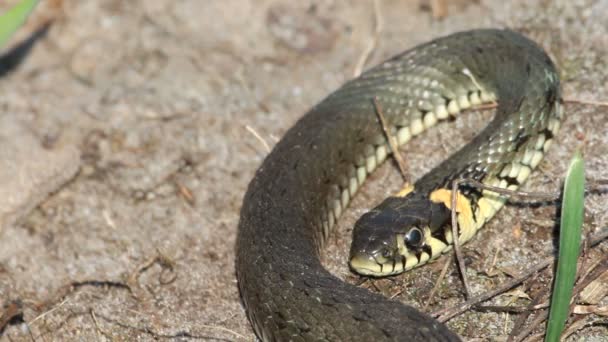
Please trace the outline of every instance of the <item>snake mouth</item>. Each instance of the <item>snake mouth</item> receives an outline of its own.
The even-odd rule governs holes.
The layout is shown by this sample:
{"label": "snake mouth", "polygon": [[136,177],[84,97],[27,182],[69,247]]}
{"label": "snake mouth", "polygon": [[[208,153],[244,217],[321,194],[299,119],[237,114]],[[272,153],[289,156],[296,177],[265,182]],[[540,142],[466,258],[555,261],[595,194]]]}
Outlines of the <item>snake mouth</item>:
{"label": "snake mouth", "polygon": [[398,274],[403,272],[404,268],[403,267],[404,263],[396,260],[387,260],[383,263],[378,261],[377,259],[370,255],[365,253],[358,253],[350,257],[349,264],[352,270],[357,273],[364,276],[380,277],[384,277]]}

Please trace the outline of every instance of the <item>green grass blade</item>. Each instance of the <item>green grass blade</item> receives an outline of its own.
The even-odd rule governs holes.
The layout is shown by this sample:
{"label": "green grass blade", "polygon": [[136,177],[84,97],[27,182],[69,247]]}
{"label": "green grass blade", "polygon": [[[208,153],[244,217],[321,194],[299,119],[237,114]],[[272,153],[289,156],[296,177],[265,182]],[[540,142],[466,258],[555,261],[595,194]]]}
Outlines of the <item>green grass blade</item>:
{"label": "green grass blade", "polygon": [[31,12],[39,1],[40,0],[24,0],[14,6],[5,13],[0,16],[0,48],[5,46],[7,42],[13,34],[24,22],[27,17]]}
{"label": "green grass blade", "polygon": [[576,274],[578,255],[579,257],[584,205],[584,162],[578,150],[572,159],[566,176],[563,196],[560,227],[559,249],[556,276],[552,295],[550,311],[545,342],[558,342],[566,322]]}

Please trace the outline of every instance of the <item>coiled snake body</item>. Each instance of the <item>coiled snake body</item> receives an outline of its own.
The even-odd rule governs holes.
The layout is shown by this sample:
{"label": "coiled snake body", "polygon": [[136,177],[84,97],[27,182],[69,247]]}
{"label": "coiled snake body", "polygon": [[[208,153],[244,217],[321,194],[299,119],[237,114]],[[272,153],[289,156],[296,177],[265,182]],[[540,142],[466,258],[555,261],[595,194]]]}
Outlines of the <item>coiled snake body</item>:
{"label": "coiled snake body", "polygon": [[[408,341],[452,341],[460,338],[442,324],[411,307],[346,283],[326,271],[319,262],[319,252],[336,221],[364,180],[390,153],[372,101],[373,97],[381,104],[392,135],[401,146],[424,130],[470,106],[495,100],[499,103],[495,118],[468,144],[418,181],[409,194],[390,197],[356,223],[351,254],[351,267],[360,273],[374,275],[394,274],[433,259],[449,248],[452,242],[448,219],[450,204],[447,199],[452,181],[465,177],[503,188],[516,189],[541,160],[560,124],[561,115],[559,78],[551,60],[537,45],[519,34],[506,30],[473,30],[437,39],[400,54],[348,82],[313,108],[290,129],[267,157],[251,182],[243,203],[236,248],[236,268],[240,292],[249,318],[258,337],[265,341],[355,341],[403,340]],[[461,186],[458,197],[459,240],[466,241],[505,204],[503,198],[492,192]]]}

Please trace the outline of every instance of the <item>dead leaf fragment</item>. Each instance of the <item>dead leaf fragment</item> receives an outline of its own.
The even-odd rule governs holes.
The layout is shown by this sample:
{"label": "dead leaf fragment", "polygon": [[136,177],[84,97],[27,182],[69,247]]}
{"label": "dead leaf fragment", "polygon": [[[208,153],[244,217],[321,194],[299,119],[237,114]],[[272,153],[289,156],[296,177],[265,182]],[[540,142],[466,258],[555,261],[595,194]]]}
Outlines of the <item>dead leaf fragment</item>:
{"label": "dead leaf fragment", "polygon": [[602,307],[595,305],[575,305],[573,311],[576,314],[593,314],[601,316],[608,316],[608,306],[600,306]]}
{"label": "dead leaf fragment", "polygon": [[606,271],[584,288],[580,295],[579,303],[590,304],[594,305],[597,304],[604,298],[608,295],[608,271]]}

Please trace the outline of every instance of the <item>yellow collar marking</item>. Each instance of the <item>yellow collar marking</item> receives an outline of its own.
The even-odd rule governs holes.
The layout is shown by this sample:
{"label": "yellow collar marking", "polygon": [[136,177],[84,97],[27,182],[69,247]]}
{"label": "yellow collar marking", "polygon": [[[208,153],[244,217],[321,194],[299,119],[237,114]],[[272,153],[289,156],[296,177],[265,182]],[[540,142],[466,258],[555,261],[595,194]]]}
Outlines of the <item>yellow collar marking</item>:
{"label": "yellow collar marking", "polygon": [[414,190],[414,187],[412,183],[406,182],[402,188],[399,192],[395,194],[395,197],[405,197]]}
{"label": "yellow collar marking", "polygon": [[[460,230],[459,242],[463,243],[471,239],[477,230],[477,226],[474,220],[470,202],[468,198],[467,198],[459,192],[457,192],[456,211],[458,214],[458,223]],[[447,208],[451,210],[451,198],[452,194],[451,190],[442,188],[432,192],[430,196],[430,200],[435,203],[443,203]],[[451,231],[447,234],[451,235]]]}

